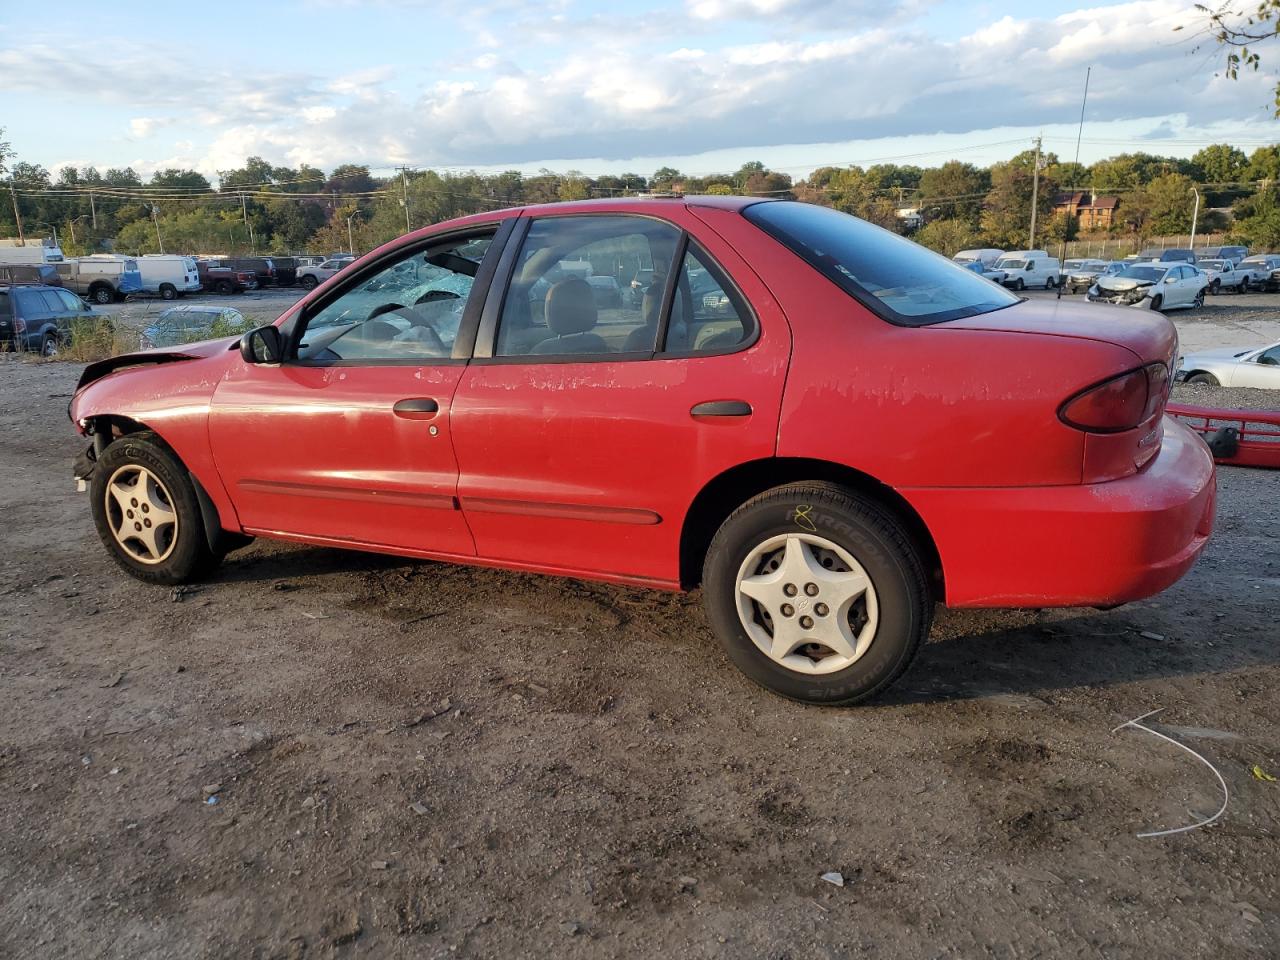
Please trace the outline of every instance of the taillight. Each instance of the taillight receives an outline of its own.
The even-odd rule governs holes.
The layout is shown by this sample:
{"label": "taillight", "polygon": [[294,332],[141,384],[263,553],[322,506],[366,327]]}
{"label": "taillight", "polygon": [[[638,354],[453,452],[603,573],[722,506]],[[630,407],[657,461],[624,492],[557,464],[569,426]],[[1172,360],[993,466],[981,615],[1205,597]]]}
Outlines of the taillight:
{"label": "taillight", "polygon": [[1115,433],[1133,429],[1161,411],[1167,400],[1169,388],[1169,369],[1162,363],[1156,362],[1111,378],[1088,388],[1068,399],[1059,409],[1059,418],[1067,425],[1087,432],[1102,433]]}

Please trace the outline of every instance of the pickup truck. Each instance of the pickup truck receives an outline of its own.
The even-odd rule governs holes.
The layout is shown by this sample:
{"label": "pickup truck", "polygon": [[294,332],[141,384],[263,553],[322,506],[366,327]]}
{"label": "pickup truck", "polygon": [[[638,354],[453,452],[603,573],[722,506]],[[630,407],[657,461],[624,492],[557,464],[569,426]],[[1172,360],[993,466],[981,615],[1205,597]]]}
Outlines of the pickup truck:
{"label": "pickup truck", "polygon": [[223,294],[230,294],[257,289],[259,284],[255,272],[251,269],[239,269],[228,265],[225,261],[215,260],[198,260],[197,265],[201,286],[206,290],[213,290]]}
{"label": "pickup truck", "polygon": [[1232,290],[1236,292],[1248,292],[1253,282],[1253,271],[1237,269],[1236,265],[1229,259],[1206,259],[1198,261],[1197,266],[1206,273],[1209,281],[1209,292],[1216,295],[1223,289]]}
{"label": "pickup truck", "polygon": [[1249,272],[1251,286],[1255,286],[1261,290],[1280,290],[1280,254],[1261,254],[1245,258],[1237,265],[1237,269]]}

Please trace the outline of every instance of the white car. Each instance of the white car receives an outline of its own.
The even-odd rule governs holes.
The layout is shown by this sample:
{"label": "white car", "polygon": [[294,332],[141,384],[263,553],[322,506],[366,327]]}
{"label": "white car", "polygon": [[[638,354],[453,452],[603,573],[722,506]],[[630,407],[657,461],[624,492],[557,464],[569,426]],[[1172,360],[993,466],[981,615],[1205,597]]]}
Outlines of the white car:
{"label": "white car", "polygon": [[1216,295],[1223,289],[1233,290],[1237,292],[1248,292],[1251,286],[1251,272],[1237,269],[1233,261],[1222,259],[1205,259],[1197,262],[1196,266],[1205,273],[1209,281],[1209,292]]}
{"label": "white car", "polygon": [[310,290],[327,280],[348,265],[354,262],[354,258],[327,260],[317,265],[303,267],[297,271],[297,280],[305,289]]}
{"label": "white car", "polygon": [[1265,347],[1244,349],[1228,348],[1203,351],[1183,357],[1177,375],[1177,380],[1218,386],[1249,387],[1280,390],[1280,341]]}
{"label": "white car", "polygon": [[1176,262],[1139,262],[1130,264],[1120,274],[1100,277],[1087,294],[1087,300],[1155,310],[1164,310],[1187,307],[1202,308],[1209,283],[1208,277],[1195,266]]}

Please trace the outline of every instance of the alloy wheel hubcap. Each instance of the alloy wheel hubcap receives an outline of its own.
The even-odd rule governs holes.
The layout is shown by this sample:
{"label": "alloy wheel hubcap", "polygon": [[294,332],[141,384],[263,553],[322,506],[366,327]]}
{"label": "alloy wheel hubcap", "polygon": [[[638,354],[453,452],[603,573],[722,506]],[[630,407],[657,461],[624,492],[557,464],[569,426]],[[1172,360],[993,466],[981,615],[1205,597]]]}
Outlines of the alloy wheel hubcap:
{"label": "alloy wheel hubcap", "polygon": [[161,563],[171,554],[177,541],[178,517],[172,498],[162,482],[147,469],[137,465],[127,465],[119,468],[113,473],[106,486],[105,503],[108,521],[114,537],[121,548],[134,560],[149,565]]}
{"label": "alloy wheel hubcap", "polygon": [[744,628],[756,647],[773,662],[795,672],[813,675],[834,673],[855,663],[870,647],[878,626],[877,594],[866,571],[846,549],[818,535],[788,534],[769,538],[752,550],[739,569],[736,584],[737,609]]}

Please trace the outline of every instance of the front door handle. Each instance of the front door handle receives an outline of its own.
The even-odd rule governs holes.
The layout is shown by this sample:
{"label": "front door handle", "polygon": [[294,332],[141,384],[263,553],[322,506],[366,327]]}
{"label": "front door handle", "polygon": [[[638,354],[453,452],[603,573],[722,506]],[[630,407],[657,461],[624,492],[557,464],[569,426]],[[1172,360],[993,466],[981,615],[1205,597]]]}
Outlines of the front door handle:
{"label": "front door handle", "polygon": [[694,405],[690,411],[691,416],[698,417],[746,417],[751,415],[753,409],[749,403],[739,400],[719,400],[702,402]]}
{"label": "front door handle", "polygon": [[416,420],[425,420],[433,418],[439,411],[439,406],[436,400],[429,398],[407,398],[394,404],[393,411],[397,416],[407,419]]}

